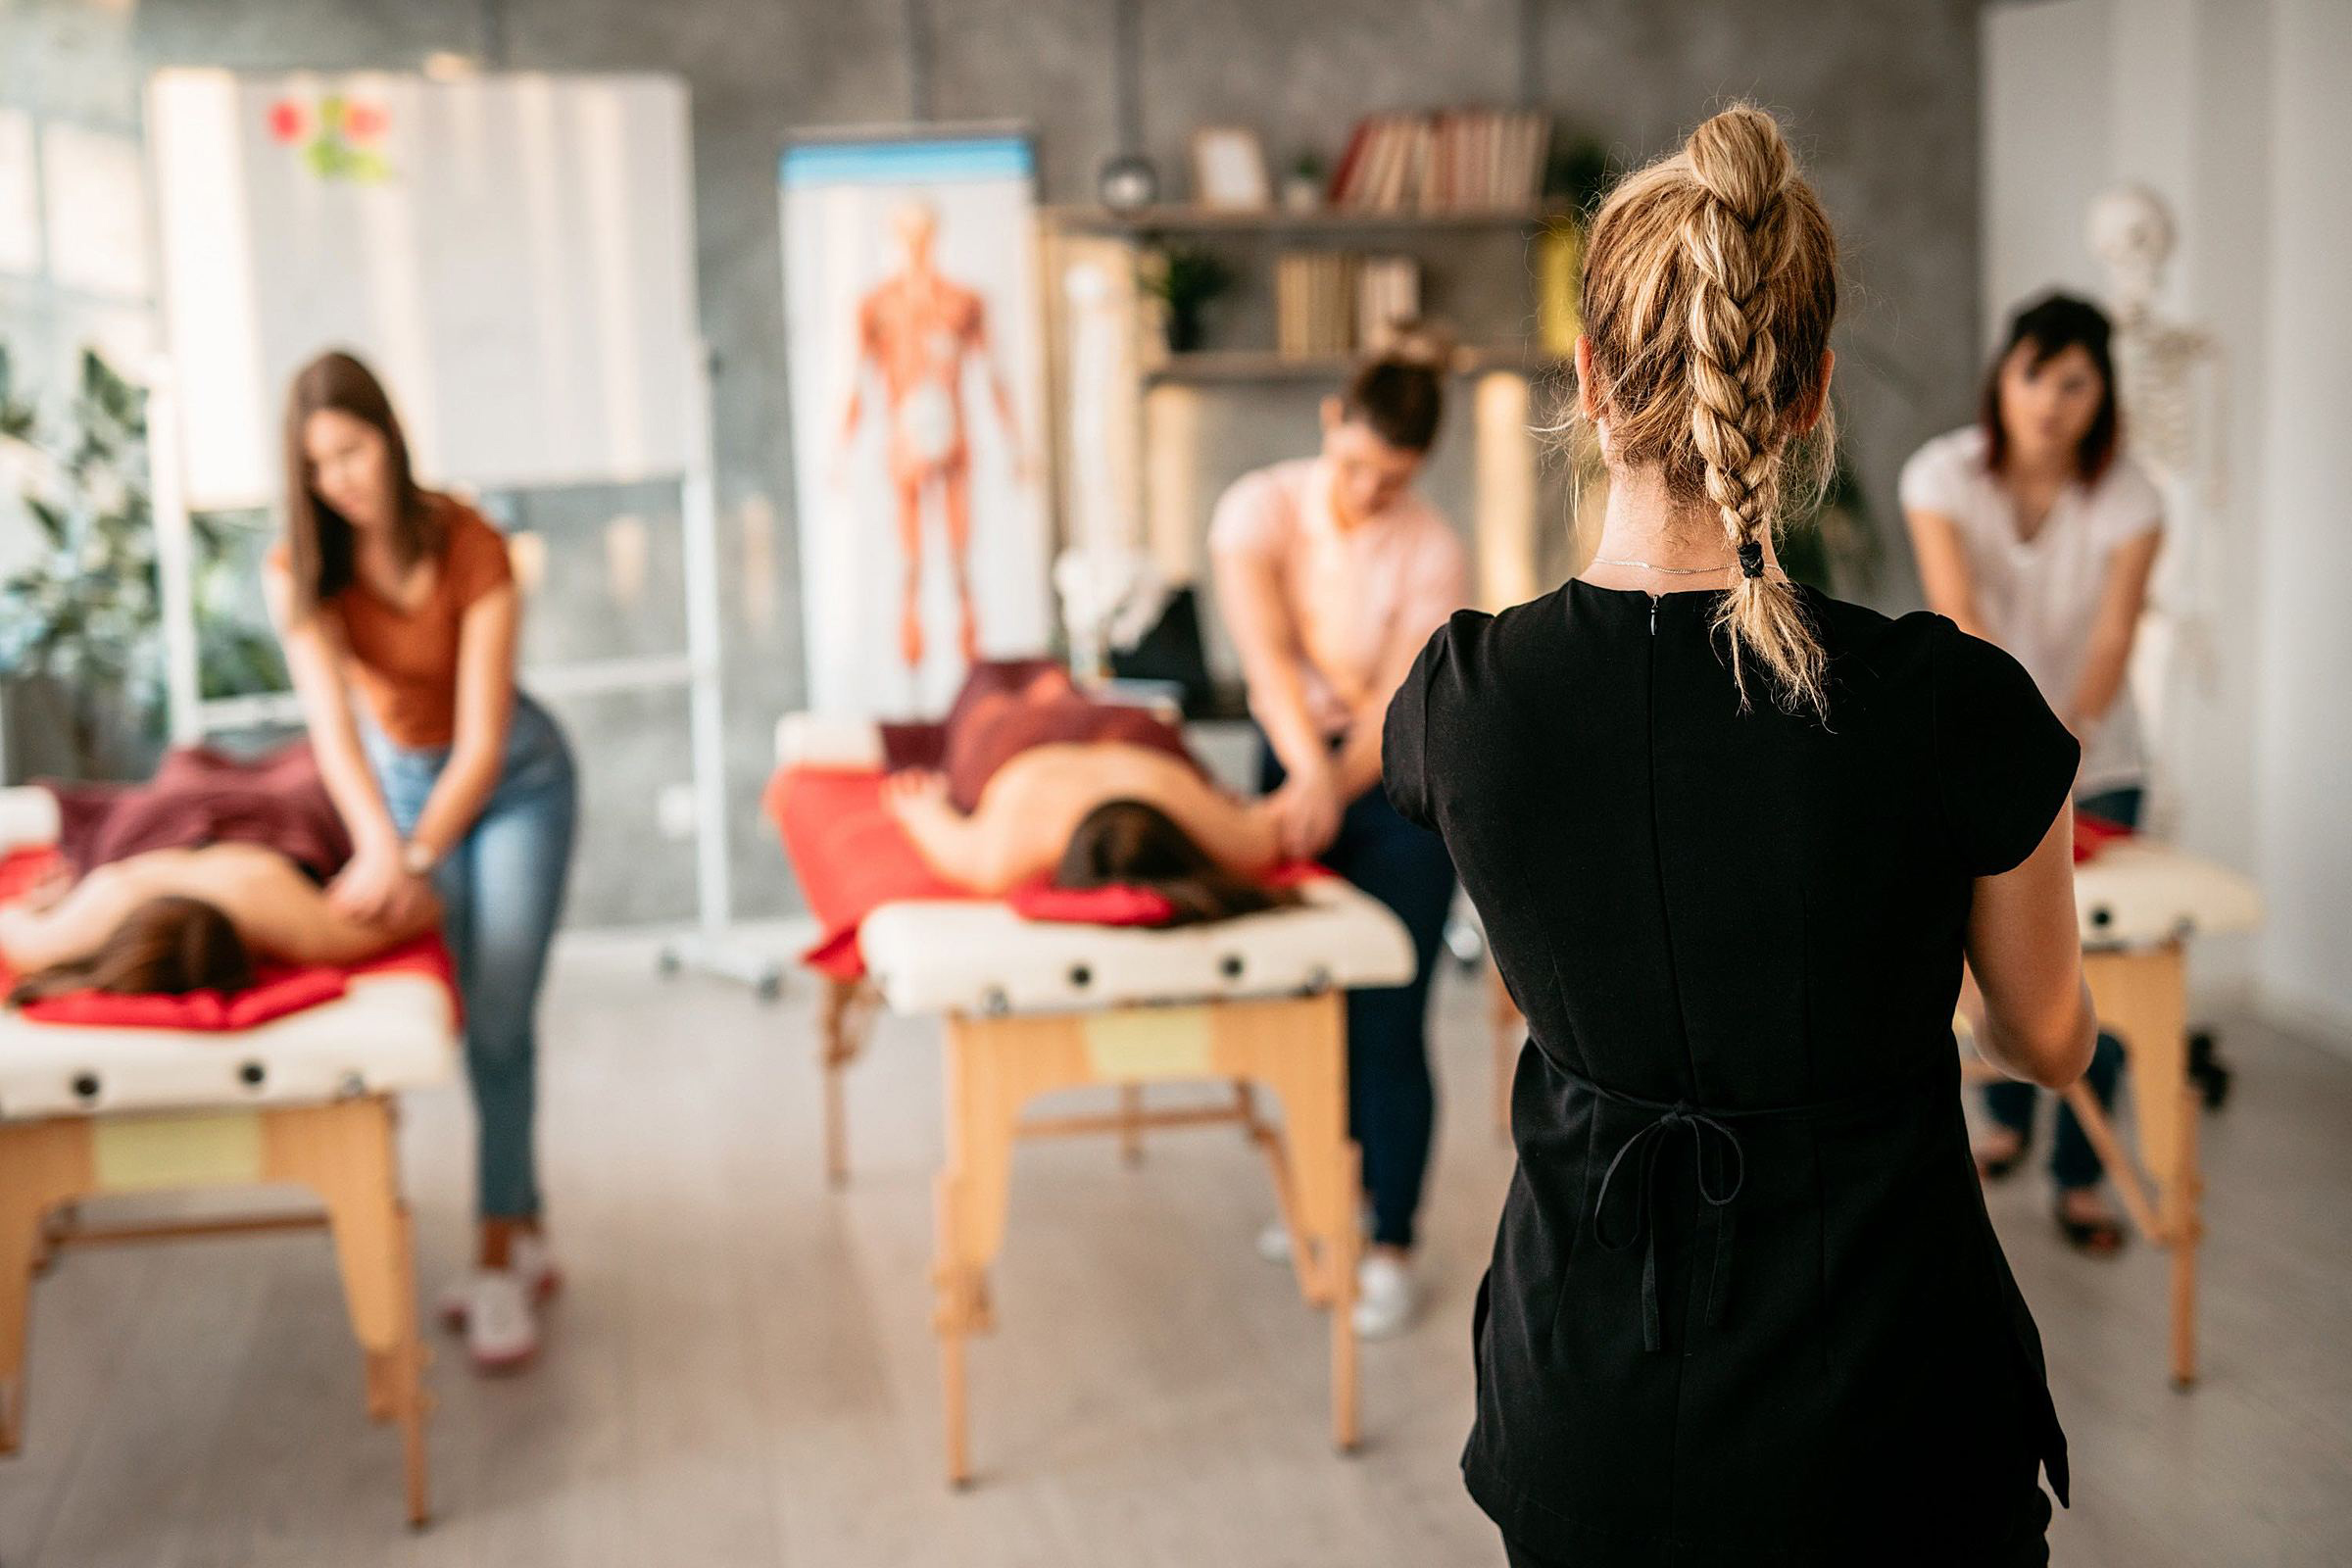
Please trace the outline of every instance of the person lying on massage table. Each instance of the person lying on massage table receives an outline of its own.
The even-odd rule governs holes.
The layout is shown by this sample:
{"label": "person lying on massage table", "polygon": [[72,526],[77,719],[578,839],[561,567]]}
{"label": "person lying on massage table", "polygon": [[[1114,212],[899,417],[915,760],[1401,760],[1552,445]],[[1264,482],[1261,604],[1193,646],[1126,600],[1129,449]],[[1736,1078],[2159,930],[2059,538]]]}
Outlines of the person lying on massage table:
{"label": "person lying on massage table", "polygon": [[884,801],[935,873],[975,893],[996,896],[1050,872],[1055,887],[1080,889],[1121,884],[1150,887],[1171,898],[1179,921],[1215,919],[1288,905],[1296,896],[1257,882],[1284,860],[1277,818],[1267,803],[1238,801],[1211,782],[1185,749],[1177,729],[1144,709],[1089,701],[1058,668],[1045,668],[1006,690],[982,692],[960,710],[948,729],[944,770],[906,769],[892,773],[884,784]]}
{"label": "person lying on massage table", "polygon": [[56,800],[60,869],[24,899],[0,907],[0,963],[21,977],[9,1000],[16,1004],[76,990],[144,994],[247,989],[261,960],[340,966],[355,963],[431,929],[439,910],[426,902],[395,921],[365,921],[342,912],[325,892],[350,858],[349,844],[305,743],[250,764],[198,747],[170,754],[152,783],[133,787],[46,785]]}

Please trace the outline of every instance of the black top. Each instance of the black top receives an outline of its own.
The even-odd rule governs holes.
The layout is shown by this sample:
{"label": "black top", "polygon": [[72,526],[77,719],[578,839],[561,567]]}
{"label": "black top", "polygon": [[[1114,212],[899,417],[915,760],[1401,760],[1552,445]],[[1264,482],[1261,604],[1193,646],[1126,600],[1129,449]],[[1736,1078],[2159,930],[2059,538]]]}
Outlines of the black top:
{"label": "black top", "polygon": [[1707,591],[1657,596],[1577,582],[1495,616],[1464,611],[1434,635],[1392,704],[1385,736],[1385,786],[1400,813],[1443,834],[1532,1035],[1512,1088],[1516,1170],[1475,1319],[1479,1414],[1463,1461],[1474,1495],[1516,1544],[1578,1564],[2041,1563],[2048,1509],[2035,1471],[2066,1499],[2066,1446],[2047,1395],[2038,1337],[1989,1226],[1966,1143],[1952,1027],[1973,878],[2013,868],[2039,844],[2069,792],[2079,749],[2012,657],[1930,613],[1894,619],[1804,590],[1829,660],[1830,720],[1777,709],[1751,664],[1752,708],[1741,712]]}

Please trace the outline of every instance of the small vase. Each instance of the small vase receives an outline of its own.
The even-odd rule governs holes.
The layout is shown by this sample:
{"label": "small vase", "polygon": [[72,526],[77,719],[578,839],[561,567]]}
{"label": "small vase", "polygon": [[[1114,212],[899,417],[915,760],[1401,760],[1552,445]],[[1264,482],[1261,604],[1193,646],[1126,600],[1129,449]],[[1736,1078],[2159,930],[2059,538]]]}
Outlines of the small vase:
{"label": "small vase", "polygon": [[1197,309],[1171,309],[1166,316],[1165,334],[1169,353],[1177,355],[1188,354],[1200,351],[1203,338],[1203,325],[1200,314]]}

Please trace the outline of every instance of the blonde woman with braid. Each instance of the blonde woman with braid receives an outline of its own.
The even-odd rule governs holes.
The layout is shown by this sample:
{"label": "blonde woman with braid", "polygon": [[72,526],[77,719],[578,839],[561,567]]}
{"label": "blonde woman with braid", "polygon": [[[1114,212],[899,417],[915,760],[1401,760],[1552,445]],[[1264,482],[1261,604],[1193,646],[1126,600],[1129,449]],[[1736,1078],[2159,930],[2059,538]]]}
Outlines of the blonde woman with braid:
{"label": "blonde woman with braid", "polygon": [[1496,963],[1532,1028],[1512,1091],[1517,1168],[1473,1320],[1479,1397],[1464,1472],[1517,1564],[1947,1564],[1981,1568],[2045,1563],[2049,1491],[2066,1500],[2068,1465],[2032,1318],[2004,1261],[1970,1162],[1951,1024],[1965,957],[1981,983],[1986,1054],[2015,1076],[2055,1088],[2083,1072],[2094,1035],[2075,931],[2069,798],[2078,747],[2015,659],[1932,613],[1892,619],[1793,585],[1779,569],[1774,536],[1821,463],[1837,292],[1835,236],[1771,116],[1740,105],[1702,123],[1681,151],[1624,179],[1594,219],[1585,264],[1577,398],[1613,476],[1598,558],[1582,578],[1498,615],[1457,612],[1421,652],[1385,723],[1384,781],[1399,812],[1440,832],[1485,918]]}

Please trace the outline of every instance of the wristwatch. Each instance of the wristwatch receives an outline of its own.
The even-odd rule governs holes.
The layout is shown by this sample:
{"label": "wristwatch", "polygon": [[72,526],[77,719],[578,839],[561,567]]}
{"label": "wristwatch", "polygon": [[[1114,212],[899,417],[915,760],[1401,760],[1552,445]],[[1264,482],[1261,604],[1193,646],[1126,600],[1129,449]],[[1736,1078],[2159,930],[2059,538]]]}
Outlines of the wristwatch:
{"label": "wristwatch", "polygon": [[403,870],[412,876],[422,877],[430,875],[439,857],[428,846],[413,839],[403,843],[400,854],[400,863]]}

